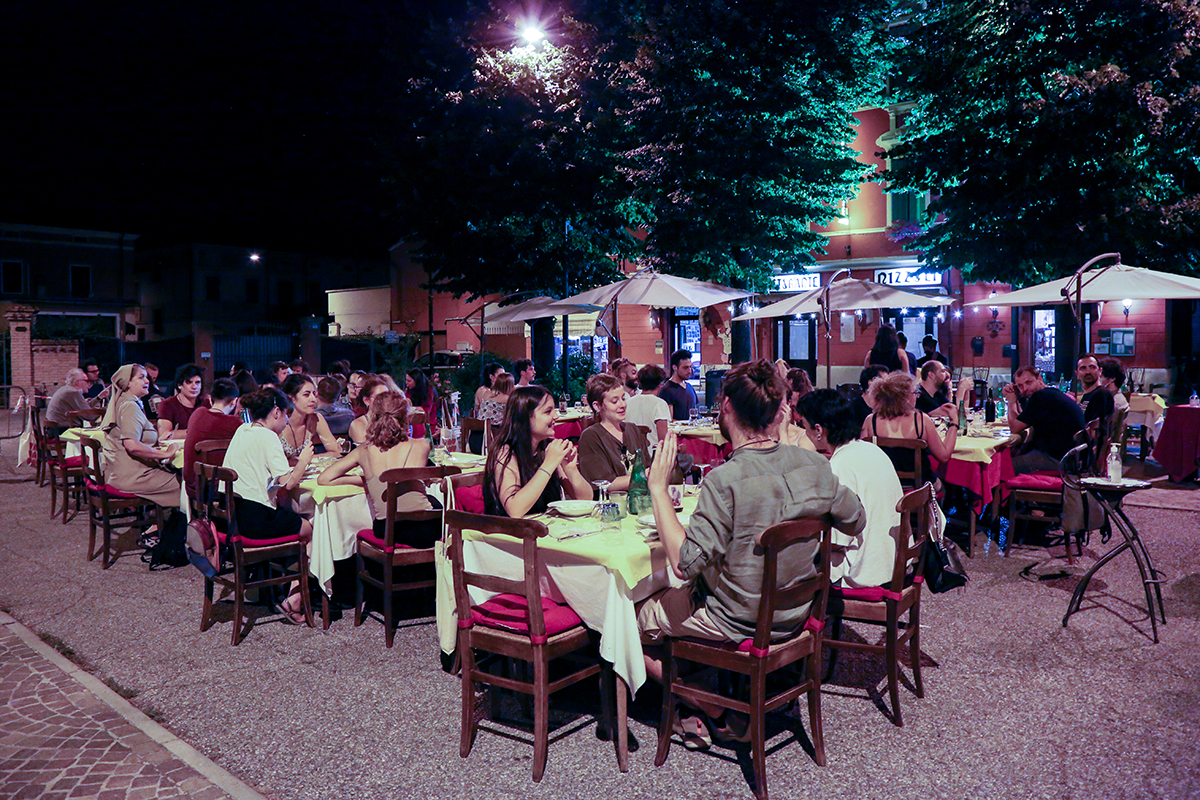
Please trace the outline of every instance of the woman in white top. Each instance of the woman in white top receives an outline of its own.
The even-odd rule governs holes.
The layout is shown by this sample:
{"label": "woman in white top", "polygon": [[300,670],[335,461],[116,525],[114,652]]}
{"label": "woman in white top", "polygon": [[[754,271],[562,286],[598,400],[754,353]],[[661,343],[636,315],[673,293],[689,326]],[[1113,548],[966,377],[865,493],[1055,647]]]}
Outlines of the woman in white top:
{"label": "woman in white top", "polygon": [[311,445],[322,448],[321,452],[340,454],[342,449],[324,417],[316,411],[320,401],[314,380],[306,374],[288,375],[281,388],[292,404],[291,413],[280,435],[285,455],[290,459],[295,459],[305,447]]}
{"label": "woman in white top", "polygon": [[[409,402],[402,394],[385,392],[375,397],[372,404],[371,421],[363,444],[322,472],[318,479],[319,485],[359,485],[365,487],[372,513],[374,534],[381,540],[385,536],[386,516],[386,484],[379,479],[389,469],[427,466],[431,446],[428,439],[408,438],[408,422]],[[430,548],[441,536],[439,519],[397,527],[394,542],[417,548]],[[401,512],[432,510],[435,506],[419,481],[405,487],[396,507]],[[348,475],[355,466],[362,468],[362,477]]]}
{"label": "woman in white top", "polygon": [[830,465],[838,480],[858,495],[866,513],[866,527],[857,536],[849,537],[834,529],[832,543],[845,548],[833,561],[829,580],[837,587],[856,588],[881,586],[891,581],[900,522],[896,506],[903,495],[903,490],[891,461],[881,448],[869,442],[857,439],[859,430],[852,404],[832,389],[812,391],[800,400],[801,423],[809,439],[819,452],[830,454]]}
{"label": "woman in white top", "polygon": [[658,390],[666,380],[666,370],[658,364],[647,364],[638,370],[638,381],[641,392],[627,400],[625,420],[648,429],[647,436],[651,450],[655,449],[658,443],[665,438],[671,414],[670,408],[666,402],[656,394]]}
{"label": "woman in white top", "polygon": [[[239,427],[231,440],[222,465],[235,471],[238,477],[233,486],[235,512],[240,535],[248,539],[266,540],[298,536],[300,541],[311,541],[312,524],[288,507],[280,507],[277,502],[277,492],[293,490],[301,481],[314,452],[311,441],[306,442],[297,455],[295,466],[290,466],[284,452],[281,435],[288,423],[292,405],[286,396],[276,388],[267,386],[241,399],[242,408],[248,411],[252,421]],[[306,621],[302,608],[299,583],[293,583],[288,598],[276,609],[297,625]]]}

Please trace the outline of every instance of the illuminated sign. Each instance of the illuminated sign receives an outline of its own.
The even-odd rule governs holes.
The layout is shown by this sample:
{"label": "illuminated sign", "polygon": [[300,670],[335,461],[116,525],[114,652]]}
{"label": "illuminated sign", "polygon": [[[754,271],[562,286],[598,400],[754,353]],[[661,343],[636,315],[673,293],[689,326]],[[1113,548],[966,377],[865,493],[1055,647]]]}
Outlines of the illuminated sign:
{"label": "illuminated sign", "polygon": [[774,277],[776,292],[803,292],[820,288],[820,274],[788,274]]}
{"label": "illuminated sign", "polygon": [[883,284],[901,287],[937,287],[942,285],[943,279],[943,273],[935,271],[922,271],[916,267],[881,269],[875,271],[875,282]]}

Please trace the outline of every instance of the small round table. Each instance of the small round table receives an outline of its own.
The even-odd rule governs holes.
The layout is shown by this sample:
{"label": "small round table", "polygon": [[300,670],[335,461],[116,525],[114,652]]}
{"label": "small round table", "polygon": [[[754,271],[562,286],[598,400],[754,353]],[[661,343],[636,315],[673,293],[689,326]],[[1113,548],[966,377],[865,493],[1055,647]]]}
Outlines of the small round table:
{"label": "small round table", "polygon": [[1076,587],[1061,624],[1066,627],[1070,616],[1079,610],[1082,599],[1091,579],[1098,570],[1125,550],[1130,550],[1133,554],[1142,578],[1154,642],[1158,644],[1157,621],[1154,601],[1157,596],[1158,616],[1166,624],[1161,591],[1161,576],[1154,567],[1149,554],[1140,538],[1136,529],[1121,507],[1121,503],[1125,496],[1135,491],[1151,487],[1148,482],[1125,478],[1118,482],[1110,482],[1107,478],[1087,477],[1080,480],[1081,489],[1095,499],[1105,511],[1110,525],[1121,533],[1124,541],[1100,558],[1090,570],[1083,575]]}

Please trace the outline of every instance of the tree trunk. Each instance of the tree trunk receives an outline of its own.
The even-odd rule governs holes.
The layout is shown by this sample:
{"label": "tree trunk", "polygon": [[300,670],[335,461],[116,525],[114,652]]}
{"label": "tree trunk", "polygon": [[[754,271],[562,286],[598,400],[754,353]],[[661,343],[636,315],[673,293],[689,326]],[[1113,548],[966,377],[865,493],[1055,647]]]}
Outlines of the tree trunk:
{"label": "tree trunk", "polygon": [[531,327],[532,357],[539,379],[539,383],[549,379],[556,365],[554,342],[554,318],[543,318],[533,321]]}

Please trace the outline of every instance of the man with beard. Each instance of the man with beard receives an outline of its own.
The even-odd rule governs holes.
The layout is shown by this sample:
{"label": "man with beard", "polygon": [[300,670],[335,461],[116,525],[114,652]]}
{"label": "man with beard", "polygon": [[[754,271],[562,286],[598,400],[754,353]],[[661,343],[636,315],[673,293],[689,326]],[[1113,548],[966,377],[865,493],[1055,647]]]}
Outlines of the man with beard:
{"label": "man with beard", "polygon": [[1057,389],[1045,386],[1038,368],[1026,365],[1019,368],[1014,377],[1015,383],[1004,385],[1002,392],[1008,406],[1008,423],[1012,433],[1018,433],[1030,427],[1036,428],[1028,451],[1012,456],[1012,465],[1016,474],[1056,470],[1063,455],[1074,446],[1074,435],[1084,428],[1084,416],[1081,408],[1075,401]]}
{"label": "man with beard", "polygon": [[916,405],[916,409],[932,416],[940,416],[952,419],[956,419],[956,404],[950,397],[951,381],[951,373],[940,361],[930,360],[921,366]]}
{"label": "man with beard", "polygon": [[609,372],[620,381],[625,388],[627,400],[639,394],[638,369],[630,359],[622,357],[613,361],[610,365]]}
{"label": "man with beard", "polygon": [[1076,374],[1081,386],[1079,404],[1083,408],[1085,425],[1095,419],[1099,421],[1100,429],[1104,430],[1110,416],[1114,409],[1114,400],[1111,392],[1100,383],[1101,371],[1098,361],[1093,355],[1085,354],[1077,362]]}
{"label": "man with beard", "polygon": [[[838,481],[824,455],[773,441],[767,433],[787,395],[787,387],[768,360],[739,363],[725,375],[718,424],[734,449],[725,463],[712,470],[703,483],[696,508],[686,529],[677,518],[667,487],[676,463],[677,435],[669,432],[656,454],[648,480],[656,527],[672,569],[687,583],[658,592],[639,605],[638,618],[649,676],[662,681],[662,655],[657,646],[668,636],[738,643],[754,635],[761,595],[762,553],[755,538],[780,521],[831,514],[835,528],[854,538],[865,527],[865,512],[856,494]],[[724,725],[707,723],[693,715],[679,721],[686,740],[697,746],[705,746],[709,726],[720,736],[745,737],[746,717],[729,712]],[[815,545],[793,548],[780,556],[779,570],[792,584],[815,576]],[[776,607],[772,627],[780,641],[794,635],[809,615],[809,606]],[[719,717],[722,710],[706,703],[695,703],[709,717]]]}

